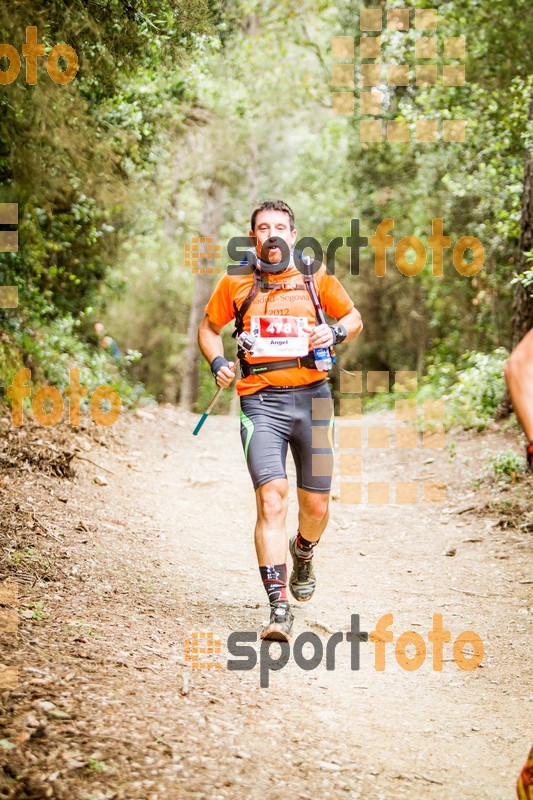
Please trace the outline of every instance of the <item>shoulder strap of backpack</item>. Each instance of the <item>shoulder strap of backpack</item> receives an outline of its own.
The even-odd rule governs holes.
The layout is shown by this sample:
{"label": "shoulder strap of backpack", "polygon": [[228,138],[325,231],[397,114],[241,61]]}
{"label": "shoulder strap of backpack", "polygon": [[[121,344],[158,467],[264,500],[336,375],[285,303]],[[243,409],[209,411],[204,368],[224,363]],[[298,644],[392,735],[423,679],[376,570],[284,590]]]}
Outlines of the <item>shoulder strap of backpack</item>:
{"label": "shoulder strap of backpack", "polygon": [[248,260],[253,270],[253,277],[254,281],[249,293],[239,308],[234,299],[233,303],[235,323],[235,329],[231,337],[236,338],[244,329],[244,317],[256,296],[260,290],[267,291],[272,289],[289,288],[297,289],[306,288],[310,296],[312,302],[315,309],[317,321],[324,324],[326,321],[320,302],[314,281],[313,275],[310,269],[311,261],[309,257],[303,256],[304,271],[303,273],[304,287],[299,284],[290,285],[282,284],[271,284],[263,278],[260,271],[255,264]]}
{"label": "shoulder strap of backpack", "polygon": [[311,266],[311,257],[303,256],[304,271],[303,274],[304,282],[312,302],[315,309],[317,323],[325,324],[326,320],[315,285],[313,275],[310,268]]}
{"label": "shoulder strap of backpack", "polygon": [[262,281],[260,272],[257,268],[253,268],[253,278],[254,282],[249,292],[239,309],[234,299],[233,303],[235,323],[235,329],[232,335],[235,339],[244,329],[244,317],[256,296],[261,288]]}

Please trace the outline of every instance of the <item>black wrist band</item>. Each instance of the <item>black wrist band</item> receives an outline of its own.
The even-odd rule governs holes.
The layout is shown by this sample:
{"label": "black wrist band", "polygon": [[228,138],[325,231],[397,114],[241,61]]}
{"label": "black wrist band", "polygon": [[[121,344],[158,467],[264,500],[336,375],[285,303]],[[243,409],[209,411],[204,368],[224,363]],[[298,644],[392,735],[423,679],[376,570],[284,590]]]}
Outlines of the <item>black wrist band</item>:
{"label": "black wrist band", "polygon": [[334,338],[333,345],[339,344],[343,342],[347,336],[347,332],[345,328],[342,324],[339,323],[334,325],[329,326],[332,331]]}
{"label": "black wrist band", "polygon": [[210,367],[213,375],[216,379],[217,374],[221,367],[225,366],[229,366],[228,360],[223,356],[216,356],[211,363]]}

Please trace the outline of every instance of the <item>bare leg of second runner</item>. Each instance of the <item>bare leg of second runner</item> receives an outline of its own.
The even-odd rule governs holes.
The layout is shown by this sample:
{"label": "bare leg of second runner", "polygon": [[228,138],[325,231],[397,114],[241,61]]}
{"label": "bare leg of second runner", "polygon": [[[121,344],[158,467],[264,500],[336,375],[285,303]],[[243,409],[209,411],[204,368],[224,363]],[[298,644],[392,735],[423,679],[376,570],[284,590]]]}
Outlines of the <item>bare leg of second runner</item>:
{"label": "bare leg of second runner", "polygon": [[505,377],[515,413],[525,433],[529,443],[526,448],[526,455],[529,466],[533,471],[533,329],[527,333],[514,350],[505,368]]}

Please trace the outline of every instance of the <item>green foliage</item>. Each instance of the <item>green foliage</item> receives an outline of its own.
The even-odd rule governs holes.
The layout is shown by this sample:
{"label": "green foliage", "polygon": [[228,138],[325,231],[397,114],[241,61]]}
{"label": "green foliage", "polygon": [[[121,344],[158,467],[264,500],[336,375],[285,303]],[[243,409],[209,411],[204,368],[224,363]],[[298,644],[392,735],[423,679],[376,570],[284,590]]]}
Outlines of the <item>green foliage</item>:
{"label": "green foliage", "polygon": [[90,757],[87,763],[87,769],[96,772],[104,772],[108,771],[108,766],[105,764],[106,763]]}
{"label": "green foliage", "polygon": [[15,748],[17,746],[10,741],[11,740],[5,739],[0,739],[0,746],[1,748],[9,751]]}
{"label": "green foliage", "polygon": [[38,621],[44,621],[49,616],[49,612],[45,610],[43,601],[38,601],[33,603],[31,607],[33,611],[32,618]]}
{"label": "green foliage", "polygon": [[496,452],[492,451],[486,451],[484,462],[485,468],[489,470],[493,477],[497,479],[510,480],[514,481],[519,476],[525,474],[526,470],[525,460],[523,455],[518,455],[515,451],[509,450]]}
{"label": "green foliage", "polygon": [[464,355],[465,366],[457,372],[456,381],[447,395],[445,394],[447,419],[452,424],[462,425],[466,428],[484,429],[493,418],[499,402],[505,390],[505,383],[503,371],[509,353],[501,347],[491,353],[468,353]]}
{"label": "green foliage", "polygon": [[[442,49],[444,37],[466,36],[466,85],[457,87],[427,86],[388,87],[385,92],[384,115],[387,119],[404,119],[410,127],[410,143],[370,144],[359,141],[359,120],[356,115],[348,160],[352,185],[363,235],[370,235],[379,220],[389,216],[395,220],[394,237],[417,235],[426,246],[432,218],[441,218],[452,245],[465,234],[477,237],[484,247],[485,265],[474,278],[464,278],[454,271],[449,248],[444,254],[444,276],[438,279],[431,274],[429,251],[426,266],[419,276],[408,278],[390,272],[393,261],[389,253],[389,273],[377,280],[365,263],[373,254],[363,250],[362,272],[368,284],[357,288],[366,329],[361,343],[361,356],[371,369],[415,369],[423,376],[431,361],[458,363],[464,350],[488,352],[511,343],[511,274],[520,262],[519,233],[526,142],[532,138],[526,119],[532,90],[532,50],[519,33],[528,25],[526,0],[511,5],[483,0],[463,0],[439,5],[437,38]],[[466,119],[466,142],[421,144],[414,141],[416,121],[422,119]],[[414,40],[419,34],[411,28],[410,32],[382,36],[383,62],[413,64]],[[352,3],[346,3],[343,29],[358,36]],[[415,7],[426,7],[426,3],[416,2]]]}
{"label": "green foliage", "polygon": [[[416,399],[447,397],[449,420],[480,428],[487,424],[503,389],[503,347],[509,346],[512,286],[519,281],[528,289],[533,285],[531,269],[510,280],[521,263],[519,229],[525,148],[533,133],[526,120],[533,72],[527,0],[466,0],[440,4],[437,37],[467,36],[466,85],[457,87],[385,87],[384,116],[408,121],[412,141],[402,144],[360,142],[358,119],[331,115],[331,35],[358,35],[358,5],[346,0],[333,5],[322,0],[234,0],[71,0],[67,9],[61,0],[14,1],[0,11],[0,38],[20,48],[26,25],[35,24],[47,50],[60,40],[70,43],[80,55],[80,73],[68,87],[52,84],[41,61],[37,86],[27,87],[23,73],[0,93],[0,202],[18,202],[20,251],[0,256],[0,283],[19,286],[20,306],[16,311],[0,309],[0,368],[10,378],[22,363],[32,366],[34,377],[64,387],[71,363],[79,366],[88,387],[110,382],[127,402],[135,402],[142,390],[129,384],[143,382],[159,400],[178,400],[188,344],[188,318],[198,284],[183,263],[184,246],[201,232],[206,196],[215,184],[224,190],[220,243],[246,233],[250,207],[267,196],[281,196],[295,208],[299,236],[312,235],[325,245],[336,236],[348,236],[350,219],[359,218],[363,236],[371,236],[382,218],[393,217],[395,245],[403,236],[416,235],[427,246],[427,266],[412,279],[398,273],[390,249],[385,277],[375,277],[372,248],[362,249],[360,275],[349,274],[348,247],[339,250],[337,273],[361,311],[366,328],[361,338],[338,349],[341,367],[366,370],[416,370],[421,379]],[[464,235],[476,236],[484,246],[485,266],[474,278],[463,278],[453,267],[450,247],[444,251],[444,276],[433,276],[428,241],[434,217],[441,218],[452,246]],[[463,144],[414,142],[415,124],[419,118],[466,119],[468,136]],[[118,367],[97,348],[91,327],[100,318],[123,348],[143,352],[143,359]],[[382,39],[384,61],[413,64],[415,30]],[[205,406],[215,390],[207,364],[201,364],[197,411]],[[406,395],[393,393],[370,401],[375,408]],[[227,411],[233,395],[225,391],[216,410]],[[233,345],[225,332],[225,349],[231,358]]]}
{"label": "green foliage", "polygon": [[[99,385],[110,385],[119,393],[122,403],[125,407],[133,405],[146,396],[143,386],[139,383],[134,383],[129,374],[129,363],[137,358],[137,354],[130,351],[119,364],[115,363],[106,352],[82,340],[79,333],[82,321],[74,319],[68,314],[52,321],[45,327],[28,327],[14,335],[14,341],[25,355],[25,365],[32,370],[32,380],[37,387],[42,380],[55,386],[62,394],[69,383],[69,370],[75,368],[80,368],[81,383],[88,388],[88,398],[82,399],[82,406],[88,407],[89,397]],[[20,365],[16,364],[6,371],[6,378],[9,383]]]}
{"label": "green foliage", "polygon": [[28,567],[39,566],[46,570],[50,568],[51,564],[49,560],[44,557],[42,553],[36,548],[32,546],[28,547],[22,552],[15,550],[9,554],[9,559],[12,564],[23,567]]}
{"label": "green foliage", "polygon": [[[510,285],[515,285],[519,283],[529,292],[533,298],[533,269],[528,269],[523,272],[518,274],[511,280]],[[533,253],[529,253],[527,256],[527,262],[533,262]]]}
{"label": "green foliage", "polygon": [[[213,378],[210,368],[205,359],[202,359],[200,364],[199,387],[198,399],[192,410],[199,413],[203,413],[218,388]],[[222,392],[212,413],[217,414],[228,414],[235,394],[235,382],[227,389]],[[226,343],[226,353],[233,353],[235,349],[233,339]],[[232,355],[227,360],[234,360],[234,356]],[[224,339],[229,338],[228,334],[225,334]]]}
{"label": "green foliage", "polygon": [[441,399],[445,401],[445,428],[458,426],[483,430],[492,420],[505,388],[504,367],[509,355],[505,348],[499,348],[491,353],[464,353],[457,366],[449,362],[436,361],[431,365],[416,390],[410,393],[397,391],[394,385],[391,392],[378,394],[364,398],[364,410],[376,410],[394,408],[395,402],[402,399],[413,399],[420,410],[417,426],[420,430],[431,428],[431,424],[424,420],[421,411],[424,401],[432,399]]}
{"label": "green foliage", "polygon": [[417,397],[419,401],[432,398],[441,398],[447,394],[457,379],[458,370],[457,365],[451,362],[442,361],[438,359],[434,359],[429,365],[426,374],[423,378],[417,393]]}
{"label": "green foliage", "polygon": [[[26,86],[24,61],[18,78],[0,93],[0,202],[19,203],[19,252],[0,255],[0,283],[19,287],[19,307],[16,311],[0,309],[0,327],[7,332],[0,343],[2,381],[24,360],[33,370],[62,388],[71,362],[81,366],[84,381],[91,386],[110,383],[117,388],[126,403],[136,402],[141,389],[130,385],[126,369],[116,370],[104,354],[94,351],[96,341],[88,335],[93,318],[87,309],[99,307],[102,290],[139,213],[143,182],[153,180],[161,149],[168,135],[181,136],[184,118],[196,101],[194,66],[196,55],[217,39],[213,21],[221,22],[221,12],[212,15],[207,0],[107,0],[91,3],[75,0],[67,5],[57,0],[28,3],[18,0],[0,9],[0,40],[21,49],[27,26],[34,25],[47,53],[58,42],[67,42],[76,50],[80,66],[76,78],[66,86],[57,86],[47,75],[43,59],[39,59],[36,86]],[[21,355],[13,360],[10,347]]]}

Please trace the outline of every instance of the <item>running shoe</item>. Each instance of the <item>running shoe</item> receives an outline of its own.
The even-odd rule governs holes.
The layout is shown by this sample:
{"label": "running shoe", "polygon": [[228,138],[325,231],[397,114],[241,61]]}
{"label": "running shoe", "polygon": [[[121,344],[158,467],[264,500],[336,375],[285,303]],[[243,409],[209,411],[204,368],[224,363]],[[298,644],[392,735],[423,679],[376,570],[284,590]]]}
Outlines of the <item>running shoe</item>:
{"label": "running shoe", "polygon": [[295,599],[300,602],[308,601],[312,596],[315,590],[316,584],[316,579],[312,565],[313,557],[306,559],[297,555],[296,550],[296,535],[289,540],[289,549],[293,562],[293,569],[290,576],[289,585],[290,590]]}
{"label": "running shoe", "polygon": [[290,636],[293,624],[294,618],[288,602],[281,602],[271,606],[270,622],[263,630],[259,637],[262,639],[284,641],[290,641]]}

